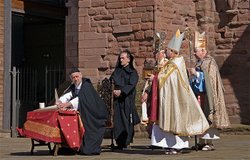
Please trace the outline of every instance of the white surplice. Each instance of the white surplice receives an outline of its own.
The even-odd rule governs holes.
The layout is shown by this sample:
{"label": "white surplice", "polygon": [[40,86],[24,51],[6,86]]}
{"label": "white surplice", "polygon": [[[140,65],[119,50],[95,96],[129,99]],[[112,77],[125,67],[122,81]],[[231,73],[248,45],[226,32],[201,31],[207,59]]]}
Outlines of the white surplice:
{"label": "white surplice", "polygon": [[188,137],[190,136],[203,134],[209,127],[208,121],[205,117],[193,92],[189,84],[185,62],[182,56],[178,56],[169,60],[166,66],[162,68],[158,75],[159,83],[159,123],[153,126],[151,144],[155,146],[166,148],[177,148],[175,149],[188,148],[189,144]]}
{"label": "white surplice", "polygon": [[151,145],[160,147],[165,148],[169,148],[180,149],[187,148],[189,147],[189,143],[188,139],[190,139],[186,136],[180,136],[174,135],[174,134],[170,132],[166,132],[159,128],[159,126],[154,124],[152,128],[151,143]]}

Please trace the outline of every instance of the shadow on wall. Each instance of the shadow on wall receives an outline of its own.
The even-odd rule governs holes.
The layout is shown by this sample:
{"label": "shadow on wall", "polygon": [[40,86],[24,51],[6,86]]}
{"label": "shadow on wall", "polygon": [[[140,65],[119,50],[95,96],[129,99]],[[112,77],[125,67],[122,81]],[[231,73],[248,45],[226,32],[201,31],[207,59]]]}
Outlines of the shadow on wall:
{"label": "shadow on wall", "polygon": [[[239,114],[241,119],[241,123],[244,124],[250,124],[250,103],[249,99],[250,91],[250,50],[249,45],[250,45],[249,41],[250,37],[250,25],[248,25],[248,26],[242,34],[242,35],[239,39],[234,45],[231,51],[231,53],[224,63],[221,68],[221,73],[223,78],[227,78],[230,82],[231,85],[233,89],[233,94],[234,92],[236,100],[238,101],[234,102],[239,104],[239,111],[237,111],[237,105],[232,107],[236,107],[234,112],[240,112]],[[230,101],[235,98],[231,98],[233,99],[226,99],[226,101]]]}
{"label": "shadow on wall", "polygon": [[[229,114],[233,115],[231,118],[236,115],[240,115],[240,123],[245,124],[250,124],[250,102],[249,98],[250,92],[250,26],[249,21],[241,19],[239,15],[243,5],[245,10],[249,9],[250,5],[250,1],[248,0],[236,1],[238,0],[229,0],[221,1],[215,0],[216,8],[217,13],[218,11],[219,20],[218,29],[224,42],[224,44],[216,44],[218,49],[224,50],[224,56],[229,55],[224,62],[220,70],[222,78],[230,80],[224,84],[226,87],[226,93],[225,98],[227,107],[230,111]],[[244,3],[244,5],[241,4]]]}
{"label": "shadow on wall", "polygon": [[222,28],[228,25],[228,23],[232,21],[235,16],[235,15],[237,12],[236,8],[237,6],[235,2],[237,1],[235,0],[215,0],[216,10],[218,14],[220,21],[219,20],[218,28]]}

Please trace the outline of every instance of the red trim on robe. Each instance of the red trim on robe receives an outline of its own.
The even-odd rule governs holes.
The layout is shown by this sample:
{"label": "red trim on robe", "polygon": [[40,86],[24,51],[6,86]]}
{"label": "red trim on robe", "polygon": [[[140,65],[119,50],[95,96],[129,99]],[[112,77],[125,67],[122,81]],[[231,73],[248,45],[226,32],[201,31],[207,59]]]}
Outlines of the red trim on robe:
{"label": "red trim on robe", "polygon": [[150,110],[150,117],[149,117],[151,122],[155,122],[158,121],[158,111],[159,113],[158,109],[159,111],[158,102],[158,73],[156,73],[152,82],[152,86],[151,93],[152,93]]}

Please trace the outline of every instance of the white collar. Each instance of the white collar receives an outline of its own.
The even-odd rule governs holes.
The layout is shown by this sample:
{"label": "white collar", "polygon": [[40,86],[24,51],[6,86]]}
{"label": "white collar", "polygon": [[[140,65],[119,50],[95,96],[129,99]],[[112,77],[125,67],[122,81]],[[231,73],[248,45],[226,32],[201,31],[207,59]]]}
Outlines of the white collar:
{"label": "white collar", "polygon": [[77,87],[75,84],[75,87],[76,89],[80,89],[82,84],[82,81]]}

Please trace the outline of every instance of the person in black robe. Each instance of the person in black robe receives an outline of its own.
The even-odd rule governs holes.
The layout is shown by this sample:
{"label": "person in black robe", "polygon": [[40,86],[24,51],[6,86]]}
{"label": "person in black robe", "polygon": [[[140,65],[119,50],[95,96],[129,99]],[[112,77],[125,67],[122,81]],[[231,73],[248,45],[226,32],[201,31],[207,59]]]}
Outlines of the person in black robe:
{"label": "person in black robe", "polygon": [[118,58],[116,67],[110,78],[114,83],[115,87],[114,92],[113,90],[114,98],[114,137],[116,141],[117,147],[117,149],[121,149],[126,148],[129,144],[133,142],[134,130],[134,125],[138,124],[140,121],[135,105],[136,87],[138,80],[138,75],[133,65],[133,57],[130,52],[127,50],[126,51],[121,53]]}
{"label": "person in black robe", "polygon": [[72,83],[63,96],[61,96],[59,100],[56,104],[57,104],[59,108],[64,109],[74,109],[79,111],[85,130],[82,144],[80,148],[79,153],[85,155],[99,155],[101,152],[101,145],[106,127],[106,122],[108,115],[107,108],[103,100],[102,100],[89,79],[83,78],[81,72],[77,69],[73,69],[70,74],[71,79]]}

